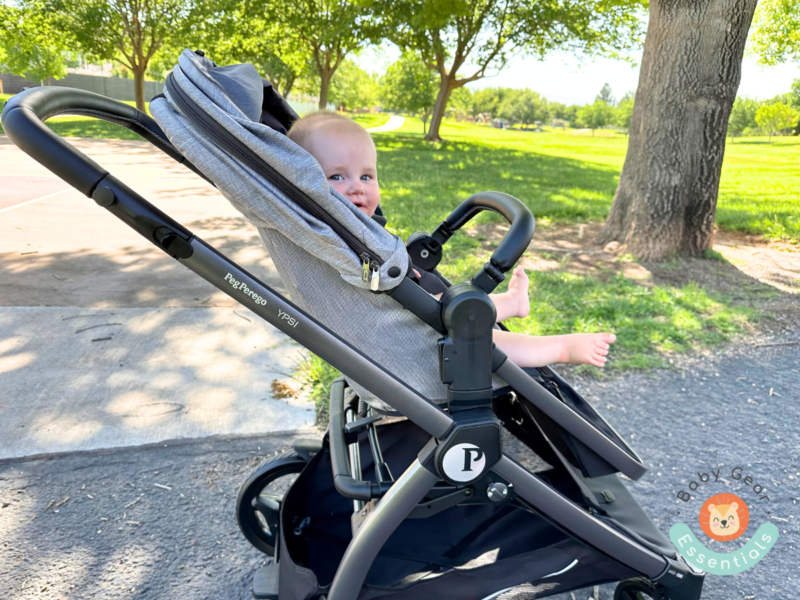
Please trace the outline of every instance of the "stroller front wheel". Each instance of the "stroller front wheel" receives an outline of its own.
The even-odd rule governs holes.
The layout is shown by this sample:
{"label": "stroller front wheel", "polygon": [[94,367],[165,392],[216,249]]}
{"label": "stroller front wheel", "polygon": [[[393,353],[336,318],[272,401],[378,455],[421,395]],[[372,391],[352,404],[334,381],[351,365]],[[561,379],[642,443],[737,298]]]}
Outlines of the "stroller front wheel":
{"label": "stroller front wheel", "polygon": [[614,600],[663,600],[663,595],[661,589],[646,579],[642,578],[632,578],[620,582],[617,586],[614,593]]}
{"label": "stroller front wheel", "polygon": [[274,555],[274,550],[279,538],[280,508],[284,495],[307,463],[301,455],[294,451],[290,451],[269,457],[253,471],[241,488],[236,503],[236,516],[239,527],[244,536],[256,549],[270,556]]}

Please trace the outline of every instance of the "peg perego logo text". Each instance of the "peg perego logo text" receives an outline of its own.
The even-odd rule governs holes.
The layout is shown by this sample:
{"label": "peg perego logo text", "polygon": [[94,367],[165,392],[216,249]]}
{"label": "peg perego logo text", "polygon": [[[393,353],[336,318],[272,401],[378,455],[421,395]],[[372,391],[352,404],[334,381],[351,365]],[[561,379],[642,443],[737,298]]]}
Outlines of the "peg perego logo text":
{"label": "peg perego logo text", "polygon": [[242,291],[245,295],[249,296],[254,300],[256,304],[263,305],[267,304],[266,300],[248,287],[245,283],[237,280],[229,273],[227,273],[224,280],[230,283],[230,284],[234,289]]}

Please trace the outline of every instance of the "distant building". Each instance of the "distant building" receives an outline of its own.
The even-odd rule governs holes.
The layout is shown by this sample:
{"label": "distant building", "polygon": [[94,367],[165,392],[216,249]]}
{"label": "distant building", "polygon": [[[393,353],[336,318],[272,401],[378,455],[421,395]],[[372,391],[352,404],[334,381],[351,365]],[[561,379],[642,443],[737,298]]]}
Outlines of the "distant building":
{"label": "distant building", "polygon": [[569,124],[567,121],[560,119],[553,119],[551,123],[551,127],[554,129],[557,128],[561,128],[565,131]]}

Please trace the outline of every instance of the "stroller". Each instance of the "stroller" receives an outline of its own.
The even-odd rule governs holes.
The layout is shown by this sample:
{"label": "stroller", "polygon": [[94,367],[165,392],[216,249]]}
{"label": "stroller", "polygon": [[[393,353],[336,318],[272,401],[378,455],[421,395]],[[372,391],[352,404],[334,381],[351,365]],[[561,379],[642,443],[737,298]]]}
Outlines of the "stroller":
{"label": "stroller", "polygon": [[[691,569],[631,496],[617,473],[636,480],[647,472],[639,457],[589,403],[550,368],[521,369],[491,343],[496,311],[488,296],[520,258],[532,239],[535,220],[519,200],[498,192],[477,193],[462,203],[431,233],[416,233],[403,243],[329,187],[317,162],[284,135],[297,115],[251,65],[217,66],[200,52],[185,51],[167,81],[165,95],[150,102],[155,120],[125,104],[88,92],[63,88],[33,88],[8,100],[1,119],[5,131],[20,148],[151,241],[162,250],[341,371],[330,390],[330,421],[324,440],[297,440],[294,450],[268,458],[243,485],[236,506],[239,525],[249,542],[269,556],[252,581],[254,598],[351,600],[432,598],[468,600],[539,598],[617,580],[615,599],[694,600],[700,598],[704,574]],[[290,302],[218,252],[52,132],[42,122],[63,113],[87,115],[125,126],[209,181],[256,226],[294,302]],[[437,270],[447,240],[484,209],[497,212],[511,224],[491,258],[470,282],[451,284]],[[418,286],[412,264],[447,288],[439,300]],[[513,444],[526,450],[514,460],[507,453]]]}

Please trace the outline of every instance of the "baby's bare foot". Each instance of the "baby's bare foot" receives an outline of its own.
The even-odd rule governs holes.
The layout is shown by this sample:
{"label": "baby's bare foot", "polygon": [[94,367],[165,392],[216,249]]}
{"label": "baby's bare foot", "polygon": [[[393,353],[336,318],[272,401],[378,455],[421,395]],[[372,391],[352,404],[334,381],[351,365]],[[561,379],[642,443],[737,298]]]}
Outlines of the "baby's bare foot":
{"label": "baby's bare foot", "polygon": [[564,352],[566,360],[562,362],[573,364],[590,364],[602,368],[606,362],[610,346],[616,339],[615,334],[605,333],[599,334],[573,334],[564,336]]}
{"label": "baby's bare foot", "polygon": [[520,265],[514,269],[508,288],[508,295],[516,301],[516,312],[511,316],[521,318],[526,317],[530,311],[530,303],[528,295],[529,280],[524,268]]}

